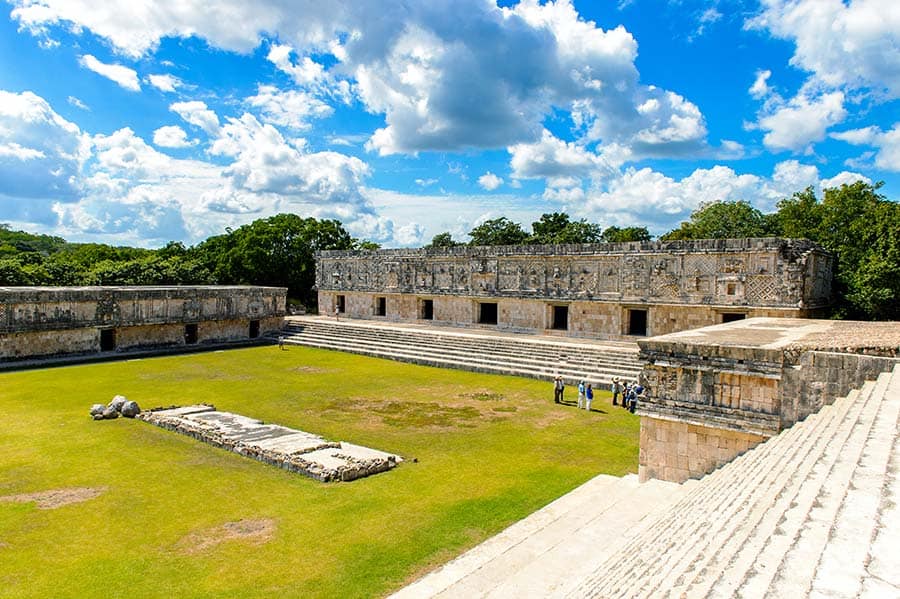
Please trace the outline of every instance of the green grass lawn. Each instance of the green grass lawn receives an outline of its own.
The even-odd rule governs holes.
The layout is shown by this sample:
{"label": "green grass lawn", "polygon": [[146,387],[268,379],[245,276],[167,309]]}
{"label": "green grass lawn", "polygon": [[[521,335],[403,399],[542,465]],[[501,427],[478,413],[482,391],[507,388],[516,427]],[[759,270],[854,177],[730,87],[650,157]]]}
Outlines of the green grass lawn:
{"label": "green grass lawn", "polygon": [[[35,502],[0,502],[0,597],[367,597],[384,595],[485,539],[598,474],[622,475],[637,470],[638,418],[610,405],[608,393],[597,393],[592,413],[553,404],[551,382],[423,367],[341,353],[291,346],[287,351],[266,347],[0,374],[0,497],[57,489],[90,488],[102,491],[96,498],[42,510]],[[136,401],[144,408],[205,402],[224,410],[402,455],[407,461],[389,472],[347,483],[320,483],[134,420],[92,421],[87,414],[91,403],[107,403],[117,393]],[[221,539],[222,524],[247,520],[267,523],[264,536]]]}

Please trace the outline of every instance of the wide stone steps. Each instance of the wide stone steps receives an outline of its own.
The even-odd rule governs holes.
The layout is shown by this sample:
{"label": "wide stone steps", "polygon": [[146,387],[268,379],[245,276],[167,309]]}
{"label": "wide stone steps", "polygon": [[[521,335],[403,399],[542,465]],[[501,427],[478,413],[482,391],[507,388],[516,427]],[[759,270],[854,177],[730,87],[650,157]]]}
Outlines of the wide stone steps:
{"label": "wide stone steps", "polygon": [[[480,343],[467,337],[463,343],[456,339],[446,340],[437,335],[430,338],[417,338],[400,334],[380,334],[371,332],[367,335],[363,334],[354,335],[354,341],[358,343],[369,343],[377,346],[401,343],[407,345],[423,346],[428,349],[438,350],[449,355],[470,355],[474,349],[486,355],[494,355],[502,351],[504,356],[517,358],[526,361],[535,361],[539,358],[551,357],[559,361],[574,364],[616,365],[624,358],[634,358],[633,354],[610,355],[595,353],[569,353],[553,348],[532,348],[527,346],[523,349],[520,344],[512,347],[508,345]],[[346,339],[347,334],[346,330],[330,330],[326,329],[304,330],[298,327],[286,327],[285,332],[294,335],[313,334],[320,339],[340,341]]]}
{"label": "wide stone steps", "polygon": [[559,374],[571,383],[583,379],[598,383],[609,383],[615,375],[625,380],[636,379],[641,369],[636,350],[629,348],[600,346],[594,347],[585,343],[571,344],[502,337],[465,333],[423,332],[383,325],[326,322],[314,319],[293,319],[282,332],[285,342],[367,355],[432,366],[456,368],[466,370],[547,379]]}
{"label": "wide stone steps", "polygon": [[[406,339],[402,335],[377,337],[353,336],[352,343],[359,349],[370,349],[374,351],[392,351],[398,348],[413,348],[417,355],[432,355],[451,359],[481,361],[496,365],[498,353],[509,363],[514,362],[526,367],[547,369],[548,362],[571,369],[590,370],[608,369],[617,370],[622,366],[621,358],[570,356],[566,355],[562,358],[553,350],[548,356],[545,350],[542,354],[525,351],[514,351],[509,348],[493,346],[488,347],[467,343],[464,347],[459,343],[440,343],[429,340]],[[343,344],[347,342],[347,331],[296,330],[288,327],[285,331],[289,335],[285,340],[295,340],[309,336],[321,343]],[[624,369],[637,375],[641,369],[639,365]]]}
{"label": "wide stone steps", "polygon": [[637,526],[653,511],[671,505],[684,493],[684,486],[658,481],[639,484],[635,475],[618,478],[600,475],[393,595],[393,599],[497,597],[543,597],[562,596],[574,577],[583,577],[605,558],[614,554],[618,546],[616,542],[625,531]]}
{"label": "wide stone steps", "polygon": [[353,330],[355,337],[382,340],[399,340],[407,343],[413,342],[440,347],[456,348],[461,344],[494,352],[500,350],[516,355],[530,355],[535,351],[556,352],[564,359],[612,360],[633,358],[637,353],[637,346],[608,345],[578,344],[534,339],[532,336],[522,335],[520,339],[514,339],[509,336],[497,337],[476,332],[462,333],[455,331],[438,331],[434,330],[427,332],[387,325],[360,324],[343,321],[339,323],[311,319],[304,321],[289,321],[284,330],[294,332],[313,331],[319,334],[346,335],[348,327]]}
{"label": "wide stone steps", "polygon": [[565,593],[571,596],[624,597],[711,597],[900,596],[900,558],[896,549],[900,536],[897,470],[900,465],[897,436],[900,407],[900,366],[783,432],[700,481],[675,505],[648,522],[641,531],[631,531],[620,555],[606,561]]}

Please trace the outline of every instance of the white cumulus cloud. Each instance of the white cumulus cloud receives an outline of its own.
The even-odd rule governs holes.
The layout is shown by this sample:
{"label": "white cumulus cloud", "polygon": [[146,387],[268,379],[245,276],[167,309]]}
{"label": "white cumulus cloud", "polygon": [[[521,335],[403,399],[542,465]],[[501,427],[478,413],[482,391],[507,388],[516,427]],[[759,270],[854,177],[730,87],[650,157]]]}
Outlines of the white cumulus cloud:
{"label": "white cumulus cloud", "polygon": [[189,140],[185,131],[180,126],[164,126],[155,130],[153,136],[153,143],[159,147],[176,148],[180,148],[189,147],[196,144],[196,140]]}
{"label": "white cumulus cloud", "polygon": [[[474,148],[499,148],[540,141],[544,120],[555,110],[571,111],[577,127],[588,140],[626,147],[634,158],[694,155],[705,150],[706,124],[698,107],[682,95],[641,83],[635,64],[638,43],[622,25],[607,30],[581,17],[570,0],[543,3],[529,0],[504,8],[489,0],[458,0],[452,3],[416,0],[400,3],[299,0],[289,3],[272,0],[250,3],[241,0],[133,2],[111,0],[100,5],[88,0],[13,0],[12,17],[22,29],[44,38],[58,28],[91,31],[125,55],[137,59],[153,51],[163,38],[197,36],[217,48],[247,53],[257,47],[264,38],[279,39],[268,48],[267,59],[290,76],[303,92],[319,99],[360,100],[367,111],[384,116],[385,123],[371,137],[366,147],[383,155],[433,150],[456,151]],[[718,11],[708,10],[699,17],[704,24],[719,19]]]}
{"label": "white cumulus cloud", "polygon": [[79,62],[82,66],[116,83],[121,87],[130,91],[140,91],[141,89],[138,77],[135,70],[116,63],[110,64],[102,62],[92,55],[88,54],[80,57]]}
{"label": "white cumulus cloud", "polygon": [[478,178],[478,184],[483,188],[489,191],[495,190],[503,184],[503,179],[489,171]]}
{"label": "white cumulus cloud", "polygon": [[0,186],[0,221],[51,223],[56,221],[53,205],[77,201],[80,191],[80,171],[89,153],[89,142],[77,126],[58,115],[44,99],[31,92],[14,93],[0,90]]}
{"label": "white cumulus cloud", "polygon": [[874,159],[874,167],[888,171],[900,172],[900,123],[895,123],[892,129],[884,131],[877,127],[872,126],[864,128],[832,133],[831,137],[856,145],[866,145],[877,149]]}
{"label": "white cumulus cloud", "polygon": [[771,92],[767,82],[771,75],[771,70],[759,70],[756,74],[756,78],[753,84],[749,89],[749,92],[752,97],[756,99],[763,99]]}
{"label": "white cumulus cloud", "polygon": [[175,92],[177,87],[181,86],[182,82],[179,78],[169,74],[149,74],[146,80],[154,87],[165,92]]}
{"label": "white cumulus cloud", "polygon": [[219,120],[217,115],[202,101],[174,102],[169,108],[188,123],[198,127],[211,136],[217,134],[219,129]]}
{"label": "white cumulus cloud", "polygon": [[900,96],[900,4],[894,0],[855,0],[848,2],[840,0],[761,0],[762,11],[747,23],[747,27],[767,30],[775,37],[791,41],[796,45],[791,64],[811,73],[818,82],[830,87],[851,89],[866,88],[893,98]]}
{"label": "white cumulus cloud", "polygon": [[273,124],[297,130],[309,129],[309,120],[327,117],[333,113],[332,107],[307,92],[294,90],[280,90],[276,87],[271,85],[258,85],[257,95],[246,98],[246,103],[259,110],[264,121]]}
{"label": "white cumulus cloud", "polygon": [[827,129],[843,121],[847,113],[844,107],[844,94],[838,90],[815,97],[809,97],[802,92],[788,102],[779,104],[759,118],[758,126],[766,132],[762,142],[770,149],[799,151],[809,148],[812,143],[825,139]]}

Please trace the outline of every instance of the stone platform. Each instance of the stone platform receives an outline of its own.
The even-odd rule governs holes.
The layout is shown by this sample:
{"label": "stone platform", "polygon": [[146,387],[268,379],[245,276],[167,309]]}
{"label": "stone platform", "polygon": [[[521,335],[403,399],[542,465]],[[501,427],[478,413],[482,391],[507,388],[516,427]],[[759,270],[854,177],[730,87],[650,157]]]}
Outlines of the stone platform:
{"label": "stone platform", "polygon": [[773,318],[755,318],[640,340],[640,359],[644,364],[640,379],[648,391],[638,404],[638,414],[641,418],[640,479],[655,478],[677,482],[704,476],[770,437],[817,412],[865,382],[893,369],[900,360],[900,325],[895,322],[866,322]]}
{"label": "stone platform", "polygon": [[298,472],[324,482],[337,481],[348,481],[389,470],[403,460],[399,456],[344,442],[328,441],[317,435],[257,420],[233,413],[217,411],[215,407],[201,404],[190,406],[151,410],[140,414],[138,418],[152,424],[190,436],[207,443],[294,472]]}

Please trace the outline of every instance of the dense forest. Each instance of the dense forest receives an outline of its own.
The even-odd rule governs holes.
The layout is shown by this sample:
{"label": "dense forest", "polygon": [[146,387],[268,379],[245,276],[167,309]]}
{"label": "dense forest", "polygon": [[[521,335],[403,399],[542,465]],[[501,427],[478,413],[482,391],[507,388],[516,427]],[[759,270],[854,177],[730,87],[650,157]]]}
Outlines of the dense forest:
{"label": "dense forest", "polygon": [[[256,284],[286,286],[291,299],[312,308],[315,304],[314,280],[315,274],[314,252],[321,249],[376,249],[377,244],[353,238],[337,220],[320,220],[281,213],[214,236],[190,248],[176,241],[156,250],[91,243],[71,243],[58,237],[15,231],[0,223],[0,286],[43,285]],[[681,226],[660,236],[661,240],[775,236],[808,238],[836,254],[834,318],[875,319],[900,319],[900,205],[878,193],[881,185],[859,182],[824,191],[820,199],[811,187],[779,202],[774,213],[764,214],[745,201],[726,201],[702,205]],[[653,239],[646,227],[606,227],[558,212],[545,214],[531,225],[531,232],[505,217],[485,221],[470,232],[470,245],[544,244],[648,241]],[[428,247],[447,247],[463,245],[446,232],[435,235]]]}

